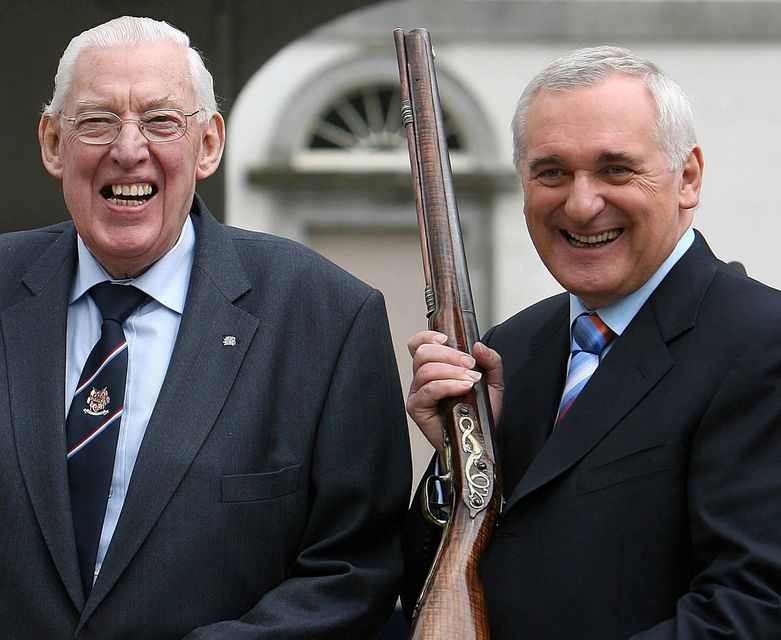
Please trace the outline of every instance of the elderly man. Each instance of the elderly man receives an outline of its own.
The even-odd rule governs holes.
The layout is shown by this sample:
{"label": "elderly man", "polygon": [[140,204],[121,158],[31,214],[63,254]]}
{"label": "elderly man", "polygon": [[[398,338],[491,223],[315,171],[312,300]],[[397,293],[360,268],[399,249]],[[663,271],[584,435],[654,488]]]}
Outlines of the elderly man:
{"label": "elderly man", "polygon": [[[471,357],[443,346],[443,336],[426,331],[410,339],[415,374],[406,406],[435,448],[442,449],[441,424],[435,406],[440,398],[459,395],[481,375],[472,369],[476,360],[486,375],[497,424],[506,503],[481,568],[487,595],[492,640],[620,640],[781,639],[781,295],[718,261],[691,225],[700,190],[703,163],[687,99],[678,86],[648,62],[621,48],[598,47],[572,52],[543,69],[522,94],[514,120],[515,160],[524,190],[526,226],[543,263],[567,292],[540,302],[490,330]],[[414,509],[409,532],[410,594],[418,589],[434,535]]]}
{"label": "elderly man", "polygon": [[60,61],[53,98],[40,120],[39,137],[44,167],[61,182],[72,222],[0,237],[3,268],[0,278],[0,524],[5,542],[0,547],[0,617],[3,637],[10,640],[231,638],[374,638],[393,608],[402,571],[398,529],[408,502],[410,469],[406,424],[382,296],[312,252],[290,241],[221,226],[195,193],[196,182],[217,170],[224,144],[224,122],[216,108],[211,77],[185,34],[161,21],[124,17],[88,30],[72,40]]}

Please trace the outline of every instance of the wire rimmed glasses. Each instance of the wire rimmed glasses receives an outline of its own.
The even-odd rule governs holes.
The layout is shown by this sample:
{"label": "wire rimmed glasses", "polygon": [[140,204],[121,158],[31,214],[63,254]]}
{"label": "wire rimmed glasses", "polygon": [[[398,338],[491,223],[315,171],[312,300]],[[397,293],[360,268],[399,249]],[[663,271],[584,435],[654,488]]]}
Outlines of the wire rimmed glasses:
{"label": "wire rimmed glasses", "polygon": [[124,123],[135,123],[144,137],[150,142],[157,143],[171,142],[182,138],[187,130],[188,118],[198,114],[202,109],[187,113],[179,109],[170,108],[168,109],[155,109],[144,112],[139,118],[131,118],[123,119],[113,112],[103,111],[87,111],[74,116],[68,116],[61,112],[62,117],[67,121],[72,124],[79,140],[84,143],[94,145],[104,145],[111,144],[119,135]]}

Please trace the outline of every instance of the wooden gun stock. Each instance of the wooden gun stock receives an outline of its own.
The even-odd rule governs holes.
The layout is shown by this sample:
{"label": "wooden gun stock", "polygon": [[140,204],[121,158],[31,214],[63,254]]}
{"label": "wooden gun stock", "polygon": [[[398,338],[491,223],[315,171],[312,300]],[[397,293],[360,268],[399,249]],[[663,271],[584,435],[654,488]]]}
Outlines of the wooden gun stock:
{"label": "wooden gun stock", "polygon": [[[493,445],[493,423],[486,384],[483,379],[466,395],[443,402],[440,408],[445,421],[445,473],[440,479],[450,486],[449,518],[440,522],[444,527],[439,548],[416,607],[410,638],[417,640],[489,640],[489,634],[484,593],[478,570],[500,509],[501,501],[500,477]],[[429,35],[423,28],[406,33],[397,28],[394,32],[400,75],[403,123],[407,134],[423,260],[429,327],[448,336],[448,345],[469,354],[479,338],[460,226]]]}

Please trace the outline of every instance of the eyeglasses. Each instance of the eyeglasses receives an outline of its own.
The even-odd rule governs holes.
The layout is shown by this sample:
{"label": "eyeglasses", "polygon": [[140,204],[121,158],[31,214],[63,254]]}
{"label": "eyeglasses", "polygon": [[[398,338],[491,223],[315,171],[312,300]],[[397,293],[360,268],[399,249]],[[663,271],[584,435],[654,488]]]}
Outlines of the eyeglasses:
{"label": "eyeglasses", "polygon": [[73,125],[78,139],[82,142],[93,145],[102,145],[111,144],[119,135],[123,124],[129,122],[135,123],[144,137],[149,141],[156,143],[171,142],[183,137],[187,130],[188,118],[201,112],[201,108],[191,113],[186,113],[179,109],[153,109],[144,113],[138,118],[122,119],[116,114],[111,112],[91,111],[82,113],[75,116],[67,116],[61,112],[62,117]]}

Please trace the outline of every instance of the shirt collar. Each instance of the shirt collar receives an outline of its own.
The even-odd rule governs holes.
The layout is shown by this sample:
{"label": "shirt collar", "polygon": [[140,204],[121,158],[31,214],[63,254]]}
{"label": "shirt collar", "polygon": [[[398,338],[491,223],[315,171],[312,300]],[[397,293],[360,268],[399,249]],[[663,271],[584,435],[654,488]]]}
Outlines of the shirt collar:
{"label": "shirt collar", "polygon": [[191,269],[194,261],[195,245],[195,229],[188,215],[178,240],[174,246],[146,271],[135,279],[117,280],[111,277],[90,252],[81,237],[77,235],[78,264],[71,291],[70,303],[74,302],[82,296],[94,285],[106,281],[131,283],[164,306],[180,314],[183,313]]}
{"label": "shirt collar", "polygon": [[[609,305],[598,309],[599,316],[615,334],[621,335],[636,314],[672,268],[690,247],[696,238],[691,226],[680,238],[672,252],[645,284],[631,294]],[[577,315],[595,310],[587,308],[575,295],[570,293],[570,328]]]}

